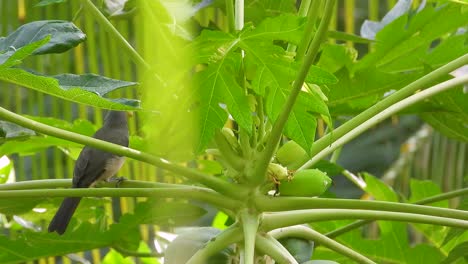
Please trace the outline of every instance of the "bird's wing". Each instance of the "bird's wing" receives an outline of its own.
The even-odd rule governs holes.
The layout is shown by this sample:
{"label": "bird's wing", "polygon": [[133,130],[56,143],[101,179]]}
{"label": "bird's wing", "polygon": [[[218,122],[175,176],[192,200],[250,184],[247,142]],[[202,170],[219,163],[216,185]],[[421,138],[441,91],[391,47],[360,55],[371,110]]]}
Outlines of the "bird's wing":
{"label": "bird's wing", "polygon": [[74,174],[73,181],[73,187],[82,188],[88,187],[98,179],[104,173],[107,161],[112,157],[112,154],[88,147],[85,147],[81,153],[75,164]]}

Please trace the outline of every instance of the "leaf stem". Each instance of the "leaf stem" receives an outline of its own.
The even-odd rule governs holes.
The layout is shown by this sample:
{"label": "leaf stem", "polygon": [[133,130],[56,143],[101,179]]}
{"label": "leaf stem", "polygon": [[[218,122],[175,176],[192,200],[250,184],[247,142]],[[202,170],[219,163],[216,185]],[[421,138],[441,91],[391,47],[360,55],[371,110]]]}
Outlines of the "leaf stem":
{"label": "leaf stem", "polygon": [[191,257],[187,263],[188,264],[202,264],[206,263],[209,257],[224,249],[230,245],[239,241],[242,239],[242,231],[240,227],[236,224],[224,230],[214,238],[212,239]]}
{"label": "leaf stem", "polygon": [[0,118],[5,120],[44,134],[64,139],[99,149],[122,156],[124,156],[147,163],[148,163],[160,168],[199,182],[204,185],[230,197],[241,199],[245,198],[246,190],[235,184],[227,182],[221,179],[208,175],[196,170],[178,165],[164,159],[133,149],[93,138],[65,130],[60,129],[32,120],[19,115],[0,107]]}
{"label": "leaf stem", "polygon": [[308,161],[297,170],[302,170],[310,167],[320,160],[324,158],[337,149],[375,125],[379,123],[409,106],[413,105],[436,94],[468,82],[468,75],[464,75],[438,84],[424,90],[395,103],[372,116],[372,117],[359,124],[351,130],[333,142],[331,145],[317,153]]}
{"label": "leaf stem", "polygon": [[319,9],[321,2],[321,0],[312,0],[312,2],[309,6],[308,14],[308,18],[304,34],[300,44],[299,43],[298,49],[296,54],[296,58],[298,61],[302,60],[305,56],[312,39],[312,37],[314,37],[315,26],[318,15]]}
{"label": "leaf stem", "polygon": [[468,211],[466,211],[429,206],[382,201],[373,201],[361,200],[343,199],[321,198],[293,197],[275,197],[260,195],[255,198],[256,208],[263,212],[273,212],[294,210],[326,208],[329,209],[345,209],[368,210],[375,210],[401,212],[416,214],[428,215],[446,217],[450,217],[464,220],[468,220]]}
{"label": "leaf stem", "polygon": [[244,26],[244,0],[235,0],[235,30],[242,30]]}
{"label": "leaf stem", "polygon": [[217,131],[215,134],[215,141],[216,145],[220,152],[221,152],[222,156],[230,166],[238,171],[242,171],[244,167],[244,160],[235,153],[231,146],[221,132]]}
{"label": "leaf stem", "polygon": [[307,240],[314,241],[316,248],[316,244],[320,244],[355,261],[359,263],[371,264],[375,264],[375,262],[355,251],[326,236],[306,226],[299,225],[297,226],[291,226],[273,230],[268,233],[277,239],[289,237],[301,238]]}
{"label": "leaf stem", "polygon": [[243,209],[240,213],[244,237],[244,264],[254,264],[255,248],[255,242],[256,238],[257,230],[259,223],[258,215],[254,213],[250,213],[248,209]]}
{"label": "leaf stem", "polygon": [[[46,179],[42,180],[31,180],[12,183],[0,184],[0,191],[5,190],[26,190],[35,189],[58,188],[69,188],[72,184],[72,179]],[[194,188],[194,186],[179,184],[164,183],[143,181],[135,180],[125,180],[119,184],[119,187],[124,188],[175,188],[173,187],[182,188]],[[101,187],[109,187],[107,188],[115,187],[115,183],[111,182],[106,182],[102,181],[96,186]],[[195,187],[198,189],[206,191],[211,191],[210,189],[201,187]]]}
{"label": "leaf stem", "polygon": [[352,219],[363,219],[386,220],[398,221],[449,226],[453,227],[468,228],[468,221],[443,217],[408,213],[371,210],[341,209],[311,209],[307,210],[298,210],[287,212],[269,213],[265,213],[260,227],[258,228],[264,231],[269,231],[278,228],[287,226],[307,223],[312,222],[333,220]]}
{"label": "leaf stem", "polygon": [[274,238],[268,234],[256,234],[256,246],[258,250],[271,257],[278,263],[283,264],[299,264],[296,260],[286,248]]}
{"label": "leaf stem", "polygon": [[235,21],[233,0],[225,0],[226,11],[227,17],[228,22],[229,32],[234,32],[235,30]]}
{"label": "leaf stem", "polygon": [[326,36],[327,29],[332,15],[335,2],[335,0],[329,0],[326,4],[324,15],[321,21],[318,29],[310,45],[310,48],[294,82],[290,94],[287,99],[287,101],[283,107],[283,110],[274,124],[269,138],[264,151],[260,153],[260,156],[253,175],[249,175],[252,177],[252,183],[256,185],[261,184],[264,180],[267,167],[281,138],[282,132],[295,103],[309,70],[318,52],[321,42]]}
{"label": "leaf stem", "polygon": [[[465,189],[461,189],[441,194],[430,197],[414,202],[414,204],[421,204],[419,205],[434,203],[440,201],[449,199],[457,197],[468,194],[468,188],[463,188]],[[333,238],[355,229],[372,222],[372,220],[360,220],[344,226],[332,231],[325,234],[328,237]]]}
{"label": "leaf stem", "polygon": [[407,97],[418,90],[422,89],[460,67],[468,63],[468,53],[456,59],[437,69],[415,81],[394,93],[345,123],[342,125],[318,140],[312,145],[311,151],[311,155],[314,156],[329,146],[335,140],[340,138],[358,126],[392,105]]}
{"label": "leaf stem", "polygon": [[[306,17],[309,11],[310,11],[311,1],[314,1],[312,0],[302,0],[298,11],[298,16],[302,17]],[[291,43],[288,43],[287,50],[289,52],[295,52],[298,46]],[[307,33],[306,34],[305,33],[302,40],[303,42]],[[311,41],[309,40],[307,43],[308,43]],[[314,21],[315,23],[315,18]],[[307,26],[309,25],[308,23]],[[305,31],[307,32],[307,30]]]}
{"label": "leaf stem", "polygon": [[116,41],[123,50],[128,53],[131,59],[140,67],[148,71],[151,71],[158,80],[164,85],[165,83],[161,77],[154,73],[151,67],[119,32],[112,24],[100,11],[94,4],[91,0],[82,0],[83,5],[106,31],[109,33],[111,38]]}
{"label": "leaf stem", "polygon": [[40,198],[51,197],[155,197],[174,198],[193,199],[207,202],[220,208],[230,209],[231,210],[239,206],[239,202],[236,201],[210,190],[200,189],[197,187],[170,187],[168,188],[87,188],[65,189],[46,189],[24,190],[10,190],[0,191],[0,198],[32,198],[36,197]]}
{"label": "leaf stem", "polygon": [[259,118],[258,131],[258,136],[257,141],[254,147],[255,147],[255,151],[257,151],[258,146],[260,142],[262,142],[265,136],[265,122],[264,109],[263,98],[260,96],[256,95],[256,97],[257,107],[256,105],[258,120]]}

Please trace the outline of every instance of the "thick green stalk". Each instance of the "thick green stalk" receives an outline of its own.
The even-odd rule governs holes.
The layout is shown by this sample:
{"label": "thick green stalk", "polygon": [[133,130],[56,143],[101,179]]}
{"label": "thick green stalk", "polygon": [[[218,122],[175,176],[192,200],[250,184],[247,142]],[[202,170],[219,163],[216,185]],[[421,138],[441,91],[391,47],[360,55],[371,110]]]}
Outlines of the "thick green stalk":
{"label": "thick green stalk", "polygon": [[[302,0],[298,11],[298,16],[302,17],[306,17],[308,14],[312,0]],[[290,52],[295,52],[297,48],[297,45],[296,45],[289,43],[287,47],[287,51]],[[304,34],[302,41],[304,42],[305,38],[306,35],[307,37],[307,34]],[[306,41],[305,42],[306,43],[310,43],[310,40]],[[315,23],[315,19],[314,18],[313,23]],[[310,23],[310,20],[309,23],[307,25]]]}
{"label": "thick green stalk", "polygon": [[300,238],[311,241],[314,241],[315,245],[320,244],[355,261],[359,263],[371,264],[375,264],[375,262],[353,250],[318,232],[308,227],[300,225],[301,226],[291,226],[273,230],[268,233],[277,239],[288,237]]}
{"label": "thick green stalk", "polygon": [[244,167],[244,160],[233,150],[231,146],[221,132],[220,133],[219,131],[215,133],[215,142],[217,147],[225,160],[230,166],[238,171],[241,171]]}
{"label": "thick green stalk", "polygon": [[[36,189],[59,188],[69,188],[72,184],[72,179],[48,179],[46,180],[31,180],[19,182],[3,184],[0,184],[0,191],[7,190],[25,190]],[[209,189],[202,187],[197,187],[189,185],[166,183],[154,182],[135,180],[125,180],[119,183],[119,187],[124,188],[196,188],[202,191],[213,191]],[[98,184],[97,187],[115,187],[116,183],[111,181],[112,182],[107,182],[103,181]]]}
{"label": "thick green stalk", "polygon": [[298,264],[298,263],[288,250],[269,234],[257,234],[256,239],[256,246],[259,251],[273,258],[276,263],[283,264]]}
{"label": "thick green stalk", "polygon": [[234,32],[235,30],[235,24],[234,7],[233,0],[225,0],[226,12],[228,23],[229,32]]}
{"label": "thick green stalk", "polygon": [[207,259],[211,256],[224,249],[230,245],[234,243],[239,242],[242,238],[242,231],[240,227],[236,224],[224,230],[214,238],[209,241],[205,246],[194,254],[186,264],[203,264],[207,263]]}
{"label": "thick green stalk", "polygon": [[235,0],[235,30],[242,30],[244,26],[244,0]]}
{"label": "thick green stalk", "polygon": [[122,156],[125,156],[137,160],[148,163],[160,168],[199,182],[221,193],[227,194],[230,197],[236,197],[240,199],[244,199],[246,191],[238,185],[224,181],[224,180],[208,175],[196,170],[178,165],[164,159],[133,149],[114,144],[72,132],[60,129],[37,122],[14,113],[0,107],[0,118],[44,134],[64,139],[86,145]]}
{"label": "thick green stalk", "polygon": [[312,2],[309,6],[307,23],[306,25],[304,34],[300,43],[299,44],[296,55],[296,59],[299,61],[303,59],[305,56],[308,50],[309,44],[310,46],[311,41],[315,34],[315,24],[318,16],[320,4],[321,4],[321,0],[312,0]]}
{"label": "thick green stalk", "polygon": [[297,170],[305,169],[312,166],[320,160],[324,158],[337,149],[377,124],[383,121],[389,117],[408,107],[446,90],[457,87],[457,86],[468,82],[468,74],[460,77],[454,78],[444,82],[440,83],[422,91],[400,101],[399,101],[376,114],[369,119],[364,121],[333,142],[333,144],[314,155],[311,160],[308,161]]}
{"label": "thick green stalk", "polygon": [[249,212],[249,210],[245,209],[240,214],[243,231],[244,237],[244,264],[254,264],[255,248],[255,242],[259,221],[258,215],[253,213]]}
{"label": "thick green stalk", "polygon": [[[449,199],[465,195],[468,195],[468,188],[464,188],[464,189],[457,190],[437,195],[430,197],[414,202],[414,204],[421,204],[419,205],[434,203],[440,201]],[[332,231],[325,234],[328,237],[333,238],[355,229],[372,222],[372,220],[360,220],[344,226]]]}
{"label": "thick green stalk", "polygon": [[420,205],[399,203],[395,202],[342,199],[294,197],[274,197],[262,195],[255,197],[256,208],[260,211],[265,212],[272,212],[322,208],[333,209],[345,209],[368,210],[377,210],[409,213],[414,214],[428,215],[455,218],[457,219],[468,220],[468,211],[457,210],[451,209]]}
{"label": "thick green stalk", "polygon": [[330,0],[326,2],[325,14],[313,39],[309,49],[296,78],[287,101],[283,107],[283,110],[274,124],[269,138],[264,151],[260,153],[260,156],[255,169],[253,175],[249,175],[252,179],[252,183],[255,185],[261,184],[264,180],[267,167],[281,138],[284,127],[292,110],[309,70],[318,52],[321,42],[325,38],[335,2],[335,0]]}
{"label": "thick green stalk", "polygon": [[217,207],[231,210],[239,206],[239,203],[227,197],[210,190],[204,190],[194,187],[169,187],[167,188],[87,188],[65,189],[46,189],[24,190],[10,190],[0,191],[0,198],[8,199],[9,198],[30,198],[61,197],[148,197],[171,198],[180,198],[197,200],[211,204]]}
{"label": "thick green stalk", "polygon": [[445,76],[456,69],[468,63],[468,53],[433,71],[408,85],[389,96],[350,120],[318,140],[312,145],[311,151],[311,155],[314,156],[318,153],[326,148],[335,141],[350,131],[392,105],[398,102],[412,94],[418,90],[423,89],[430,84]]}
{"label": "thick green stalk", "polygon": [[467,229],[468,227],[468,221],[464,220],[454,219],[447,217],[442,217],[426,215],[408,213],[371,210],[341,209],[311,209],[307,210],[297,210],[288,212],[268,213],[264,214],[261,225],[258,229],[265,231],[269,231],[278,228],[288,226],[320,221],[352,219],[362,219],[385,220],[419,223],[457,227]]}

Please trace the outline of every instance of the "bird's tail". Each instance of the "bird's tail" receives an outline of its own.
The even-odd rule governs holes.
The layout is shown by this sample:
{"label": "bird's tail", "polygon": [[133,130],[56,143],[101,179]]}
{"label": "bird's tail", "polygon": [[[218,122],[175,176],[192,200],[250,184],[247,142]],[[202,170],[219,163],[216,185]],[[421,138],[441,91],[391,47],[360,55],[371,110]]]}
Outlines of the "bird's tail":
{"label": "bird's tail", "polygon": [[54,217],[50,223],[48,227],[48,232],[52,232],[56,231],[60,235],[64,233],[81,199],[81,197],[68,197],[63,200],[63,201],[57,212]]}

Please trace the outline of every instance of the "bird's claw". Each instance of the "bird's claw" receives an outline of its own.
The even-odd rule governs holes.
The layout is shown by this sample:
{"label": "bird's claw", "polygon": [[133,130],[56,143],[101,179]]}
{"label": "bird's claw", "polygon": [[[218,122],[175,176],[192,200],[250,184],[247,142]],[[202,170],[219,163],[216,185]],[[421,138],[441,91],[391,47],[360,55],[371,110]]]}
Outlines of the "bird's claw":
{"label": "bird's claw", "polygon": [[122,176],[120,177],[114,176],[110,178],[106,181],[109,182],[114,182],[116,183],[115,187],[118,188],[120,187],[120,184],[126,180],[128,179]]}

